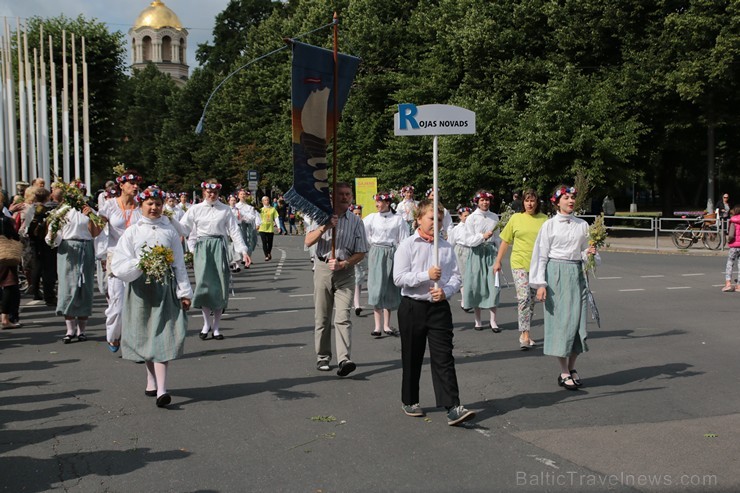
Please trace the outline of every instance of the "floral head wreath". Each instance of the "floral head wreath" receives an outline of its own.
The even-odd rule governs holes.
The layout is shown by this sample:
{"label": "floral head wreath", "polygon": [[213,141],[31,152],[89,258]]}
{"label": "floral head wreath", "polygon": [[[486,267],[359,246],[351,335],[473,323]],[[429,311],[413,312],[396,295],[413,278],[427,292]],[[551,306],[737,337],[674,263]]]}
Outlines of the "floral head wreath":
{"label": "floral head wreath", "polygon": [[237,195],[242,192],[243,192],[247,195],[245,196],[250,196],[252,195],[250,191],[242,188],[241,188],[237,191]]}
{"label": "floral head wreath", "polygon": [[550,201],[554,204],[556,203],[563,194],[568,193],[574,196],[577,192],[576,188],[571,186],[572,187],[562,187],[555,191],[553,195],[550,199]]}
{"label": "floral head wreath", "polygon": [[495,197],[494,196],[493,194],[489,192],[483,191],[484,192],[480,192],[476,193],[473,199],[473,203],[477,204],[480,199],[486,199],[491,200]]}
{"label": "floral head wreath", "polygon": [[231,200],[232,198],[236,200],[238,200],[236,195],[234,194],[230,194],[227,199],[227,200]]}
{"label": "floral head wreath", "polygon": [[382,201],[391,202],[394,198],[392,194],[390,193],[385,193],[381,194],[377,194],[372,198],[376,201]]}
{"label": "floral head wreath", "polygon": [[105,190],[105,199],[117,197],[119,194],[118,188],[114,187],[109,187],[109,188]]}
{"label": "floral head wreath", "polygon": [[189,197],[189,193],[185,192],[180,192],[179,195],[180,197],[185,196],[185,197]]}
{"label": "floral head wreath", "polygon": [[425,197],[428,198],[434,191],[434,189],[432,187],[425,192]]}
{"label": "floral head wreath", "polygon": [[208,183],[204,181],[204,182],[201,183],[201,188],[205,189],[218,190],[220,191],[222,187],[223,186],[219,183]]}
{"label": "floral head wreath", "polygon": [[352,204],[349,209],[352,211],[358,210],[362,211],[363,207],[361,204]]}
{"label": "floral head wreath", "polygon": [[401,193],[412,192],[412,194],[415,190],[415,189],[412,185],[408,185],[401,188]]}
{"label": "floral head wreath", "polygon": [[87,187],[85,183],[78,179],[77,179],[70,182],[70,186],[71,186],[78,189],[79,190],[87,190]]}
{"label": "floral head wreath", "polygon": [[465,212],[472,213],[472,209],[473,208],[465,206],[467,207],[460,207],[458,210],[458,214],[462,214]]}
{"label": "floral head wreath", "polygon": [[158,187],[154,185],[148,187],[137,195],[135,198],[135,201],[140,204],[146,200],[150,198],[158,198],[163,201],[167,194]]}
{"label": "floral head wreath", "polygon": [[142,177],[140,175],[132,173],[128,173],[130,174],[125,174],[120,176],[116,178],[116,183],[121,184],[129,182],[139,183],[142,181]]}

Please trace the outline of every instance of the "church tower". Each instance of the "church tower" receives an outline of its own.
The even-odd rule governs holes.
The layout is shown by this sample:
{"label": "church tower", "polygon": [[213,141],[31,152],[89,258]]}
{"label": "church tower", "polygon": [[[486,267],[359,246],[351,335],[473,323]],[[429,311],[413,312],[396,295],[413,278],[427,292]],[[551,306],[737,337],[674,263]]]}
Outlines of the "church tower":
{"label": "church tower", "polygon": [[170,75],[178,86],[184,86],[188,78],[188,67],[186,57],[188,32],[182,25],[177,15],[160,0],[155,0],[140,13],[133,26],[128,32],[130,40],[130,49],[132,56],[132,69],[140,70],[146,67],[147,63],[151,62],[162,72]]}

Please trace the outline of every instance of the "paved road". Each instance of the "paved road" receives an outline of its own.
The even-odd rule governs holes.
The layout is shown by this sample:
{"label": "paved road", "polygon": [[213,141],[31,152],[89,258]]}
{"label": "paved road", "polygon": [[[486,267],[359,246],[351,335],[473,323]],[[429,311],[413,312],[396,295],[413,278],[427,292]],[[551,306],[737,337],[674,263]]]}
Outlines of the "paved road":
{"label": "paved road", "polygon": [[[589,324],[591,350],[577,364],[586,386],[576,393],[556,386],[557,364],[539,350],[518,351],[514,289],[505,289],[499,318],[505,330],[500,334],[472,331],[472,317],[453,305],[457,365],[463,403],[479,412],[477,420],[462,428],[447,427],[443,412],[430,407],[434,402],[428,366],[422,375],[422,403],[428,411],[427,419],[409,418],[400,412],[400,341],[396,338],[371,339],[372,315],[365,310],[355,321],[353,356],[359,369],[347,380],[315,370],[310,264],[298,237],[277,237],[273,262],[261,262],[236,277],[236,294],[223,322],[225,341],[200,341],[196,336],[202,320],[192,311],[185,357],[171,364],[170,386],[174,404],[167,410],[157,409],[152,399],[144,396],[144,368],[115,356],[105,349],[103,321],[104,298],[97,299],[88,342],[62,345],[63,324],[44,307],[24,307],[24,328],[0,333],[0,488],[4,491],[252,491],[343,492],[350,491],[737,491],[740,487],[740,439],[737,311],[740,295],[720,293],[725,258],[607,253],[592,285],[601,312],[602,328]],[[542,309],[538,306],[532,335],[542,341]]]}

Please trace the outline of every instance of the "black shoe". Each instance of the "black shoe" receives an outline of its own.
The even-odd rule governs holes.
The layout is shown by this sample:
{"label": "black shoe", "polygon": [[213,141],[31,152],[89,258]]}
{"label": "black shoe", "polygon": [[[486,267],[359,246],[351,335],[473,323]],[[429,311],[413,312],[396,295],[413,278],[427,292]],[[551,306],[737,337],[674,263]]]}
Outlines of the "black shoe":
{"label": "black shoe", "polygon": [[486,327],[482,326],[474,326],[474,329],[477,331],[481,331]]}
{"label": "black shoe", "polygon": [[501,328],[497,327],[492,327],[491,330],[495,333],[500,333],[502,331]]}
{"label": "black shoe", "polygon": [[169,394],[165,393],[158,397],[157,396],[156,403],[157,407],[163,408],[170,404],[171,400],[171,396]]}
{"label": "black shoe", "polygon": [[156,388],[155,390],[145,390],[145,395],[151,397],[156,397],[157,393],[157,392]]}
{"label": "black shoe", "polygon": [[359,316],[362,310],[362,308],[360,307],[356,307],[355,309],[355,313],[358,317]]}
{"label": "black shoe", "polygon": [[62,340],[64,344],[68,344],[72,342],[75,337],[75,335],[65,335]]}
{"label": "black shoe", "polygon": [[224,338],[225,337],[221,334],[217,334],[219,335],[213,335],[213,337],[212,338],[216,340],[223,340]]}
{"label": "black shoe", "polygon": [[87,337],[84,333],[80,333],[82,334],[77,335],[77,338],[79,342],[83,342],[87,341]]}
{"label": "black shoe", "polygon": [[569,390],[578,390],[578,388],[573,379],[570,375],[564,378],[560,375],[558,378],[558,385],[565,388]]}
{"label": "black shoe", "polygon": [[199,338],[202,340],[206,340],[208,337],[210,331],[206,332],[200,332],[199,334]]}
{"label": "black shoe", "polygon": [[376,338],[380,338],[382,337],[382,333],[379,331],[372,331],[370,335]]}
{"label": "black shoe", "polygon": [[353,372],[356,368],[356,364],[350,360],[345,360],[339,364],[339,368],[336,375],[343,377],[348,375]]}

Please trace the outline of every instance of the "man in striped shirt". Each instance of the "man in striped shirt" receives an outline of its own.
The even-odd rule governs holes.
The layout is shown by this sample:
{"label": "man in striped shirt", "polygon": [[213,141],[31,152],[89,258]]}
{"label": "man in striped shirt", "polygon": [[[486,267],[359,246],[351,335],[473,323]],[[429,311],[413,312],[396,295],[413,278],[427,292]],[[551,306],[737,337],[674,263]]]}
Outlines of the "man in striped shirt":
{"label": "man in striped shirt", "polygon": [[[323,225],[314,224],[308,229],[304,243],[308,248],[316,244],[316,258],[314,275],[315,327],[315,347],[317,355],[317,370],[329,372],[332,355],[331,346],[331,318],[334,311],[335,343],[339,368],[337,372],[338,376],[346,376],[356,369],[356,364],[350,359],[351,343],[351,325],[350,311],[352,306],[355,282],[353,266],[363,259],[368,249],[364,225],[361,219],[348,210],[353,201],[352,187],[348,184],[340,181],[336,186],[336,200],[334,204],[334,213],[329,222]],[[332,255],[332,229],[336,227],[335,256]]]}

